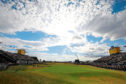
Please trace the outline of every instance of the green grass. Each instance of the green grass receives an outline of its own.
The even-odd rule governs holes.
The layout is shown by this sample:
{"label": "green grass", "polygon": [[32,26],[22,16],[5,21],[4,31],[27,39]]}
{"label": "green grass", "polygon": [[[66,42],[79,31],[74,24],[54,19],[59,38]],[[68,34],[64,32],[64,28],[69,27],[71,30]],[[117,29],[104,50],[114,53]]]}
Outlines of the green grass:
{"label": "green grass", "polygon": [[84,65],[77,65],[65,63],[51,63],[47,64],[39,64],[38,67],[34,67],[31,65],[24,66],[18,65],[20,66],[16,66],[8,67],[10,68],[6,71],[1,71],[0,74],[0,84],[126,84],[126,72],[122,71],[118,71],[105,69],[95,67]]}

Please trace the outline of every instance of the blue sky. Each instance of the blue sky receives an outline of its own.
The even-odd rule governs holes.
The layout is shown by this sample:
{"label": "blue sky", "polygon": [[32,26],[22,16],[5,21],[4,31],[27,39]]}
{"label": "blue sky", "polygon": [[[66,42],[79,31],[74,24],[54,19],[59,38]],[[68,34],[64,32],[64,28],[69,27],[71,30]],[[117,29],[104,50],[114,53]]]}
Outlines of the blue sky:
{"label": "blue sky", "polygon": [[108,50],[111,46],[118,46],[123,47],[124,51],[126,50],[123,46],[126,45],[126,33],[125,35],[126,29],[126,0],[71,0],[51,0],[49,3],[48,0],[43,1],[39,0],[33,0],[25,1],[21,0],[17,1],[13,0],[1,0],[0,3],[0,43],[1,41],[0,47],[1,49],[6,50],[12,52],[16,52],[16,48],[21,48],[26,49],[28,55],[35,56],[36,56],[40,59],[51,60],[65,61],[77,59],[76,58],[75,54],[77,54],[81,60],[92,60],[97,59],[97,57],[109,55]]}
{"label": "blue sky", "polygon": [[112,5],[113,10],[112,13],[116,13],[124,10],[125,8],[126,10],[126,0],[115,0],[113,7]]}
{"label": "blue sky", "polygon": [[40,40],[43,38],[51,37],[55,37],[55,35],[49,35],[43,32],[39,31],[34,32],[30,31],[24,31],[20,32],[16,32],[16,34],[9,34],[1,33],[3,36],[11,38],[19,38],[23,40],[35,41]]}

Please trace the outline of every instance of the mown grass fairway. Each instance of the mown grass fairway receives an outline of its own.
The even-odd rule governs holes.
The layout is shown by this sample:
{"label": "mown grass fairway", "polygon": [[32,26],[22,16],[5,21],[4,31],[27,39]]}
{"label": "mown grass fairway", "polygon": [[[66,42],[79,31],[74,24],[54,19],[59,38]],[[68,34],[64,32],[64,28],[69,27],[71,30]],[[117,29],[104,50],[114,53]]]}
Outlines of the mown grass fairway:
{"label": "mown grass fairway", "polygon": [[94,67],[85,65],[78,65],[63,63],[50,63],[48,64],[39,64],[38,67],[33,67],[32,65],[22,66],[14,66],[10,67],[7,71],[1,71],[0,74],[0,84],[126,84],[126,72],[120,71],[110,70],[99,68]]}

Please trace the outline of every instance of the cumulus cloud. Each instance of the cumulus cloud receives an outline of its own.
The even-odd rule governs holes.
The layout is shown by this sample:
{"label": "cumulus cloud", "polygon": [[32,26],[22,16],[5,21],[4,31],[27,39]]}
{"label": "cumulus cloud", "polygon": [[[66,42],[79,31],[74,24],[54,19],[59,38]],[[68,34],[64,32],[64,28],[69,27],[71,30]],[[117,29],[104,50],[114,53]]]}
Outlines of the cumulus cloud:
{"label": "cumulus cloud", "polygon": [[[111,12],[111,6],[112,2],[104,0],[100,1],[99,3],[95,0],[77,1],[71,0],[73,1],[65,0],[52,0],[50,1],[46,0],[40,1],[42,0],[39,0],[34,2],[30,1],[22,1],[7,3],[0,3],[0,8],[1,6],[0,12],[1,10],[0,17],[1,28],[0,32],[7,33],[14,33],[18,31],[28,30],[29,31],[33,31],[31,30],[37,31],[41,31],[45,32],[49,34],[53,34],[61,36],[65,34],[67,35],[69,32],[67,31],[72,31],[76,32],[77,31],[76,29],[82,25],[83,25],[92,20],[96,15],[100,14],[104,15],[112,13]],[[98,4],[96,5],[97,2]],[[9,31],[6,31],[7,30]]]}
{"label": "cumulus cloud", "polygon": [[[68,54],[59,55],[56,53],[52,54],[46,53],[38,53],[36,54],[35,54],[39,59],[49,61],[76,61],[74,60],[78,58],[77,57],[74,55],[66,55]],[[100,58],[98,57],[87,57],[79,55],[78,57],[79,57],[80,61],[85,61],[90,60],[90,61]],[[33,54],[32,54],[33,56],[35,55]]]}
{"label": "cumulus cloud", "polygon": [[70,47],[71,51],[78,53],[85,53],[86,55],[99,56],[105,55],[104,56],[109,54],[108,51],[110,47],[106,44],[105,43],[103,44],[97,43],[99,42],[94,43],[86,42],[85,45],[81,46],[76,46]]}
{"label": "cumulus cloud", "polygon": [[[126,10],[123,11],[112,15],[108,15],[102,16],[100,15],[95,17],[93,20],[88,23],[86,27],[88,27],[87,31],[88,31],[95,36],[100,36],[104,38],[105,41],[106,38],[110,38],[112,40],[116,40],[122,38],[122,39],[126,39],[126,33],[125,35],[126,29],[126,19],[125,21],[126,17]],[[85,29],[83,28],[82,28],[83,30]]]}
{"label": "cumulus cloud", "polygon": [[48,49],[48,47],[59,46],[70,46],[70,44],[82,43],[84,40],[82,39],[73,39],[72,37],[70,38],[66,38],[65,40],[61,38],[57,37],[50,37],[42,39],[38,41],[32,41],[24,40],[17,38],[11,38],[2,36],[1,38],[0,36],[0,42],[1,46],[6,47],[11,46],[15,46],[15,48],[21,48],[33,51],[35,50],[36,51],[47,51]]}
{"label": "cumulus cloud", "polygon": [[[44,45],[43,47],[44,44],[40,41],[31,41],[23,40],[16,38],[10,38],[4,37],[0,37],[1,47],[1,48],[4,47],[2,48],[7,50],[8,49],[21,49],[19,48],[28,50],[33,51],[47,51],[48,50]],[[14,46],[14,47],[13,48],[13,46]]]}

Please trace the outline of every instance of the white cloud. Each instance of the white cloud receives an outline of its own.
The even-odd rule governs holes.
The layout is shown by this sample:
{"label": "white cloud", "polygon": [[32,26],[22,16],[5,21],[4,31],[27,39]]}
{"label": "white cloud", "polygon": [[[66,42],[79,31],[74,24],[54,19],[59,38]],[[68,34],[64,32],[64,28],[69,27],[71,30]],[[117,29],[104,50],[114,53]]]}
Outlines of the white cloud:
{"label": "white cloud", "polygon": [[[126,10],[123,11],[112,15],[108,15],[102,16],[100,15],[95,17],[93,20],[88,23],[86,27],[88,27],[87,31],[94,35],[95,36],[100,36],[104,38],[105,41],[106,38],[110,38],[111,40],[122,39],[120,38],[125,39],[126,39],[126,33],[125,35],[126,29],[126,19],[125,21],[126,17]],[[85,28],[82,28],[82,30],[85,30]]]}
{"label": "white cloud", "polygon": [[106,45],[108,44],[101,44],[97,42],[95,43],[86,42],[85,45],[81,46],[78,46],[70,47],[71,51],[78,53],[85,53],[86,55],[99,56],[104,56],[102,55],[106,56],[104,55],[109,55],[109,51],[108,53],[110,47],[108,46]]}
{"label": "white cloud", "polygon": [[[21,48],[32,51],[47,51],[48,49],[48,47],[47,49],[41,41],[31,41],[23,40],[16,38],[10,38],[4,37],[0,37],[1,46],[3,46],[0,48],[4,47],[2,48],[7,50],[8,49],[20,49]],[[10,47],[8,46],[13,46],[13,45],[17,47]]]}
{"label": "white cloud", "polygon": [[[52,1],[45,0],[41,1],[38,0],[37,2],[23,1],[23,4],[21,1],[17,1],[5,4],[1,3],[0,4],[0,32],[12,34],[18,31],[41,31],[49,34],[53,34],[59,36],[60,38],[69,37],[67,36],[71,37],[73,35],[68,31],[71,31],[79,34],[81,32],[77,29],[83,29],[83,32],[89,32],[96,36],[96,34],[101,36],[105,37],[103,38],[109,38],[109,35],[105,35],[103,36],[104,32],[102,31],[106,31],[107,32],[114,28],[113,27],[114,23],[116,23],[116,25],[120,25],[124,27],[125,25],[125,13],[122,12],[119,14],[112,15],[111,12],[112,11],[111,7],[113,3],[113,1],[107,0],[101,0],[96,6],[97,0],[90,0],[82,1],[78,2],[73,0],[71,2],[75,4],[70,4],[70,1],[66,0],[50,0]],[[125,35],[115,34],[111,37],[111,39],[120,37],[124,39]],[[124,20],[123,24],[121,24],[120,20],[122,21]],[[99,25],[104,25],[104,24],[107,26],[103,27]],[[12,9],[12,6],[15,6],[15,9]],[[116,20],[113,18],[117,18],[117,21],[115,22],[114,21]],[[104,23],[108,22],[108,24],[106,25],[107,24]],[[105,27],[109,27],[106,29]],[[115,32],[119,29],[113,31],[115,31]],[[25,5],[25,6],[23,5],[24,3]],[[107,20],[110,19],[109,21]],[[100,14],[100,18],[99,16]]]}
{"label": "white cloud", "polygon": [[47,51],[48,49],[48,47],[59,46],[65,46],[63,45],[68,46],[70,46],[70,44],[82,43],[84,40],[82,39],[78,39],[74,38],[74,40],[71,36],[71,38],[66,38],[65,40],[62,38],[54,37],[50,37],[42,39],[38,41],[32,41],[24,40],[17,38],[2,37],[0,37],[1,46],[9,48],[7,47],[11,45],[13,46],[13,45],[17,46],[14,48],[22,48],[33,51]]}
{"label": "white cloud", "polygon": [[[69,31],[77,32],[77,30],[81,25],[85,25],[85,24],[93,19],[96,15],[100,14],[104,15],[112,13],[111,12],[111,5],[112,3],[108,0],[103,0],[97,5],[96,6],[97,0],[87,0],[83,2],[71,1],[75,4],[69,5],[70,1],[68,0],[50,0],[52,1],[45,0],[41,1],[41,0],[37,2],[33,2],[25,1],[25,7],[21,6],[23,5],[21,1],[20,3],[19,0],[16,7],[16,10],[11,8],[12,6],[16,4],[15,2],[7,4],[0,4],[0,22],[1,27],[0,32],[7,33],[14,33],[18,31],[28,30],[29,31],[42,31],[49,34],[52,34],[60,36],[68,36],[69,34],[68,30]],[[67,5],[69,6],[66,6]],[[7,30],[9,31],[6,31]]]}
{"label": "white cloud", "polygon": [[[59,55],[56,53],[52,54],[46,53],[39,53],[35,54],[39,59],[49,61],[76,61],[74,60],[78,58],[77,57],[73,55],[69,55],[65,54],[63,55]],[[82,56],[78,56],[81,62],[82,61],[93,60],[98,59],[98,57],[88,57]],[[32,53],[32,55],[33,55],[33,54]]]}

